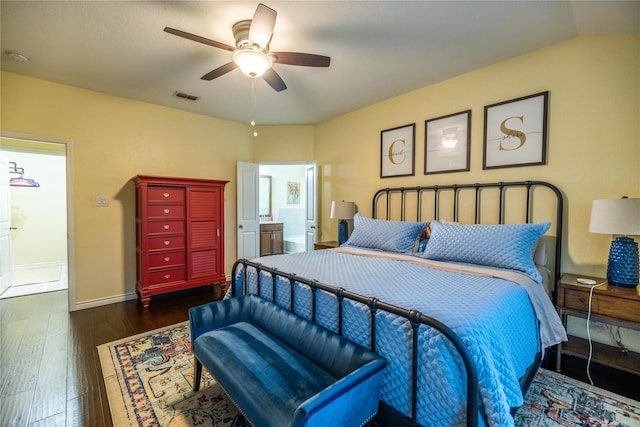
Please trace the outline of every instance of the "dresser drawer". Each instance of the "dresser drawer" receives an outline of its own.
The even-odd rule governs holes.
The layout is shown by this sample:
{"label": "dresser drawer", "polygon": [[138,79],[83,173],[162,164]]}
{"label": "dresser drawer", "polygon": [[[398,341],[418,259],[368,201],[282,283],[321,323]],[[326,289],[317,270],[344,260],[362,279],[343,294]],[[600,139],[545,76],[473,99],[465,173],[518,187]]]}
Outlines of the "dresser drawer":
{"label": "dresser drawer", "polygon": [[168,283],[186,281],[186,269],[183,267],[180,268],[168,269],[160,271],[150,271],[148,274],[148,283],[150,286]]}
{"label": "dresser drawer", "polygon": [[185,199],[185,188],[163,187],[148,187],[147,200],[152,203],[159,202],[184,203]]}
{"label": "dresser drawer", "polygon": [[148,218],[153,219],[183,219],[185,216],[185,205],[149,205],[148,208]]}
{"label": "dresser drawer", "polygon": [[183,249],[185,246],[185,236],[168,236],[166,237],[153,237],[148,239],[149,245],[148,244],[149,250],[164,250]]}
{"label": "dresser drawer", "polygon": [[148,235],[169,234],[184,234],[185,229],[185,225],[184,221],[180,220],[173,220],[169,221],[150,221],[148,224]]}
{"label": "dresser drawer", "polygon": [[[592,313],[602,315],[609,316],[628,321],[640,322],[640,314],[637,302],[630,300],[609,295],[603,295],[594,291],[592,300],[591,309]],[[570,289],[565,289],[564,299],[564,306],[569,309],[581,310],[587,312],[589,308],[589,290],[581,291]]]}
{"label": "dresser drawer", "polygon": [[149,268],[169,267],[184,266],[185,264],[185,254],[182,250],[182,252],[167,252],[150,254],[148,257],[148,262]]}

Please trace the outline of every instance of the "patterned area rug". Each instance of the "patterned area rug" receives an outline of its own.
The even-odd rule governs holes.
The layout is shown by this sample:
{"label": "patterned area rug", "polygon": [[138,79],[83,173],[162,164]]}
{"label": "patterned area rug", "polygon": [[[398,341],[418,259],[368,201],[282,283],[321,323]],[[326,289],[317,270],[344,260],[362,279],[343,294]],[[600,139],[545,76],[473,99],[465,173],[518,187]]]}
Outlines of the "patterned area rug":
{"label": "patterned area rug", "polygon": [[112,419],[114,426],[193,426],[242,427],[246,426],[245,420],[221,388],[204,368],[200,391],[195,393],[192,388],[193,380],[193,356],[191,351],[190,334],[188,321],[98,346],[98,351],[101,363]]}
{"label": "patterned area rug", "polygon": [[[115,426],[219,426],[244,427],[246,423],[239,411],[205,370],[200,392],[193,392],[193,366],[188,321],[103,345],[98,347],[112,418]],[[598,427],[603,426],[640,427],[640,403],[586,384],[548,370],[540,369],[527,394],[524,406],[520,408],[515,418],[515,426],[540,427]]]}
{"label": "patterned area rug", "polygon": [[640,402],[627,398],[573,379],[552,371],[540,368],[525,397],[525,403],[518,411],[515,417],[515,426],[540,427],[554,427],[558,426],[569,427],[599,427],[603,426],[630,427],[640,427]]}

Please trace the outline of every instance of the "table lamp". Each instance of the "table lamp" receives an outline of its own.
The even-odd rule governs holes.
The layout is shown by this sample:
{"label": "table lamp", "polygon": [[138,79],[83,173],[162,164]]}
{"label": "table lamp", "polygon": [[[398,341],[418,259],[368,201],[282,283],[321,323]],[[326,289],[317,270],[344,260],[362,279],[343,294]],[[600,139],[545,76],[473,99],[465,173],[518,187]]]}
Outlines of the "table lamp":
{"label": "table lamp", "polygon": [[607,269],[607,280],[611,284],[623,287],[636,287],[639,282],[639,259],[638,244],[626,235],[640,235],[640,198],[628,198],[624,197],[619,199],[602,199],[593,201],[589,231],[593,233],[620,235],[613,240],[610,248]]}
{"label": "table lamp", "polygon": [[348,202],[344,201],[332,201],[330,219],[339,219],[338,234],[338,243],[341,245],[347,241],[348,237],[348,225],[346,220],[353,219],[355,212],[355,202]]}

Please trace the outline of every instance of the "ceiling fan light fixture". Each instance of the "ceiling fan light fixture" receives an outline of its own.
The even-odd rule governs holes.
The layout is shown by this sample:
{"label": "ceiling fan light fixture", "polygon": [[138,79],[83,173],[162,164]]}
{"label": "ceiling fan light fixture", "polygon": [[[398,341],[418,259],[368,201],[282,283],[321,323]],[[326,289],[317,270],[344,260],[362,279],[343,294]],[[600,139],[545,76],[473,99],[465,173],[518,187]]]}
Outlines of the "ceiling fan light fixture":
{"label": "ceiling fan light fixture", "polygon": [[266,71],[272,67],[272,59],[265,53],[254,48],[236,50],[233,56],[233,61],[244,74],[253,78],[261,77]]}

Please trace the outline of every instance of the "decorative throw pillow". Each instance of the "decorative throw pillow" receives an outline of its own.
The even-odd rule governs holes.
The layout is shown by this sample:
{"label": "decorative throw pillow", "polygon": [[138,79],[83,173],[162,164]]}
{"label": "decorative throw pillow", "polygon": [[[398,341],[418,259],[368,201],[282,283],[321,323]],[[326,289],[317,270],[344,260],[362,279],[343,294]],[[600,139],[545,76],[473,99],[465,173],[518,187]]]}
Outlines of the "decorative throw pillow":
{"label": "decorative throw pillow", "polygon": [[445,224],[439,221],[432,221],[431,226],[431,236],[422,257],[435,260],[467,263],[514,270],[526,274],[540,284],[542,279],[533,261],[532,252],[533,246],[538,240],[550,227],[550,222],[526,224],[472,225],[449,223]]}
{"label": "decorative throw pillow", "polygon": [[424,229],[420,237],[417,252],[424,252],[430,236],[431,234],[431,230],[429,225],[427,225]]}
{"label": "decorative throw pillow", "polygon": [[536,265],[542,266],[546,266],[548,262],[547,247],[544,237],[541,237],[538,241],[534,246],[533,251],[533,258]]}
{"label": "decorative throw pillow", "polygon": [[354,217],[354,229],[352,234],[344,245],[402,253],[413,253],[417,251],[418,241],[427,224],[426,222],[408,222],[383,220],[368,218],[357,213]]}

